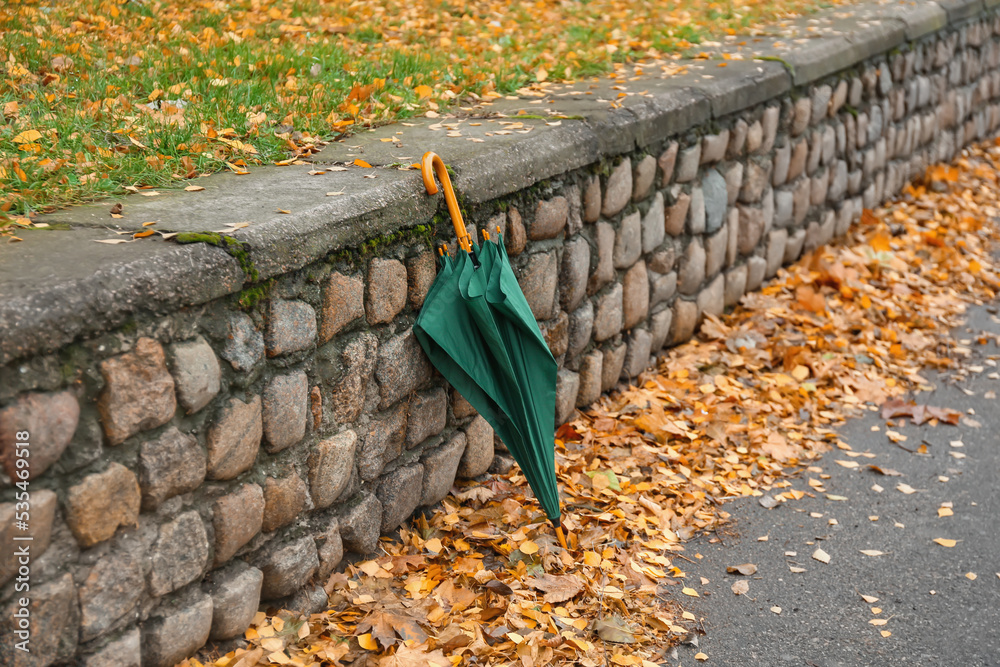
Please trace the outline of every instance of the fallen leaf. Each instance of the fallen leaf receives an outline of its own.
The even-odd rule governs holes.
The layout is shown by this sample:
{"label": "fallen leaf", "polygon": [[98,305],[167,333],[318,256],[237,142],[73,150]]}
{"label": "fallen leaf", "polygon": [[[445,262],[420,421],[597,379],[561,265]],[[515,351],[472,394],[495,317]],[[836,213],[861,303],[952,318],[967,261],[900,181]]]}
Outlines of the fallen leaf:
{"label": "fallen leaf", "polygon": [[105,239],[101,240],[95,240],[95,242],[107,244],[111,245],[115,245],[125,243],[129,243],[133,242],[129,239]]}
{"label": "fallen leaf", "polygon": [[695,589],[688,587],[684,587],[681,592],[685,595],[692,597],[700,597],[698,593]]}
{"label": "fallen leaf", "polygon": [[861,596],[865,602],[869,603],[870,604],[879,601],[878,597],[866,595],[862,594]]}
{"label": "fallen leaf", "polygon": [[868,556],[875,557],[885,555],[885,552],[880,551],[876,550],[860,550],[861,553]]}
{"label": "fallen leaf", "polygon": [[882,630],[881,632],[880,630],[880,635],[885,638],[886,638],[892,635],[891,631],[886,630]]}
{"label": "fallen leaf", "polygon": [[345,192],[341,191],[332,191],[326,193],[326,196],[340,196],[345,194]]}
{"label": "fallen leaf", "polygon": [[958,542],[957,540],[946,538],[934,538],[932,541],[944,547],[951,548],[956,546]]}
{"label": "fallen leaf", "polygon": [[738,573],[747,576],[753,575],[757,572],[757,568],[756,564],[747,563],[733,566],[728,566],[725,570],[729,573]]}
{"label": "fallen leaf", "polygon": [[527,580],[528,585],[545,592],[544,601],[554,604],[567,601],[573,598],[584,589],[584,582],[574,575],[558,575],[544,574]]}
{"label": "fallen leaf", "polygon": [[977,575],[973,572],[969,572],[965,574],[966,579],[973,580],[973,581],[977,579]]}
{"label": "fallen leaf", "polygon": [[793,573],[799,573],[806,572],[806,569],[804,568],[789,565],[789,570]]}
{"label": "fallen leaf", "polygon": [[783,609],[779,606],[772,606],[769,610],[776,614],[781,614],[782,610]]}
{"label": "fallen leaf", "polygon": [[939,507],[937,511],[939,517],[944,517],[953,516],[954,513],[952,509],[947,507]]}
{"label": "fallen leaf", "polygon": [[602,640],[614,643],[621,643],[630,644],[636,642],[635,636],[625,621],[616,616],[613,616],[602,619],[596,620],[592,623],[591,628]]}
{"label": "fallen leaf", "polygon": [[888,620],[886,619],[871,619],[868,623],[874,626],[883,626],[887,624]]}
{"label": "fallen leaf", "polygon": [[353,165],[364,168],[372,168],[372,165],[364,160],[358,158],[353,161]]}
{"label": "fallen leaf", "polygon": [[699,661],[707,661],[708,659],[708,655],[702,652],[699,652],[695,654],[694,658]]}
{"label": "fallen leaf", "polygon": [[820,548],[818,548],[812,553],[812,558],[823,563],[828,564],[830,561],[830,555]]}
{"label": "fallen leaf", "polygon": [[868,468],[881,475],[886,476],[901,476],[903,474],[893,469],[885,468],[877,465],[869,464]]}
{"label": "fallen leaf", "polygon": [[742,595],[747,593],[749,589],[749,584],[746,580],[742,579],[733,583],[731,587],[732,592],[736,595]]}
{"label": "fallen leaf", "polygon": [[901,483],[897,485],[896,489],[901,492],[907,495],[911,494],[916,493],[916,489],[913,488],[907,484]]}
{"label": "fallen leaf", "polygon": [[534,542],[530,540],[526,540],[519,545],[518,548],[519,551],[524,554],[529,555],[537,553],[539,549],[538,545]]}
{"label": "fallen leaf", "polygon": [[194,185],[190,185],[184,188],[184,190],[188,192],[192,192],[203,191],[206,189],[202,186]]}

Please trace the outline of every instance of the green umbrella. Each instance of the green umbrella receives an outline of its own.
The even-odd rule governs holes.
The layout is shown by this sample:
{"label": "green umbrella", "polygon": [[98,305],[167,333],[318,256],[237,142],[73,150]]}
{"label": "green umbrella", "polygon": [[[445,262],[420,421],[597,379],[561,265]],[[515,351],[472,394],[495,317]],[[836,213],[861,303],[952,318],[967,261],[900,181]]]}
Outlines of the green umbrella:
{"label": "green umbrella", "polygon": [[475,244],[466,231],[445,166],[438,156],[428,151],[422,163],[425,186],[430,195],[438,192],[432,169],[441,180],[460,246],[455,257],[442,253],[440,271],[425,300],[413,330],[434,366],[494,428],[515,458],[556,531],[561,544],[565,545],[554,460],[554,425],[557,366],[514,275],[501,237],[491,241],[487,232],[482,246]]}

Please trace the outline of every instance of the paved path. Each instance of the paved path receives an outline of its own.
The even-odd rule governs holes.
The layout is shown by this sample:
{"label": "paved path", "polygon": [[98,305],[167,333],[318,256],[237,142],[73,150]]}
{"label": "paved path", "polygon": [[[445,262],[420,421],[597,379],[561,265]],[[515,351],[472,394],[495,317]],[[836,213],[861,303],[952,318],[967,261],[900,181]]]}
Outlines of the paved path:
{"label": "paved path", "polygon": [[[959,426],[908,426],[895,429],[909,438],[901,444],[914,450],[927,441],[927,455],[911,454],[887,440],[885,423],[876,411],[848,422],[841,430],[842,437],[855,451],[875,453],[875,458],[851,458],[836,450],[825,455],[818,465],[826,475],[826,493],[847,497],[846,501],[829,500],[822,493],[767,510],[753,500],[729,507],[735,521],[719,543],[703,538],[687,547],[685,554],[698,564],[683,563],[689,583],[705,596],[699,599],[683,598],[685,608],[704,618],[705,634],[697,638],[698,646],[680,646],[664,665],[804,665],[813,667],[920,665],[963,666],[1000,665],[1000,491],[1000,400],[985,397],[990,390],[1000,393],[1000,380],[988,376],[1000,370],[987,364],[991,355],[1000,362],[1000,348],[993,340],[985,345],[974,344],[977,332],[1000,335],[1000,319],[981,307],[969,312],[968,324],[955,332],[958,339],[971,339],[972,355],[964,367],[983,366],[983,370],[954,385],[945,376],[927,374],[937,389],[915,396],[917,402],[975,412]],[[759,572],[748,578],[725,573],[728,565],[755,563]],[[741,577],[749,582],[749,594],[736,597],[729,587]],[[868,463],[902,472],[902,477],[884,477],[867,468]],[[806,477],[819,478],[819,473],[808,473],[793,483],[793,489],[809,490]],[[810,557],[818,546],[831,556],[827,565]],[[931,541],[940,537],[959,540],[955,548],[946,548]],[[938,508],[947,501],[953,504],[953,516],[938,517]],[[843,468],[835,460],[858,461],[858,469]],[[918,491],[906,495],[895,488],[902,482]],[[859,553],[862,549],[887,552],[876,558]],[[868,623],[877,617],[889,621],[879,628]],[[693,658],[698,650],[709,656],[703,664]],[[880,598],[873,604],[865,603],[862,594]],[[793,573],[788,566],[805,568],[805,572]],[[963,447],[949,445],[961,439]]]}

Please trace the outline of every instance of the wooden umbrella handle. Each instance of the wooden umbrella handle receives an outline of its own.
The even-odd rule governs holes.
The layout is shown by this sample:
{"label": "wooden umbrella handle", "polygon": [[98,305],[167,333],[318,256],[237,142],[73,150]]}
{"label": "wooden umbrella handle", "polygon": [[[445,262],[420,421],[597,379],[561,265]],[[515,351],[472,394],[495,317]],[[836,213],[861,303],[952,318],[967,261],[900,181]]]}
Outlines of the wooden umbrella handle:
{"label": "wooden umbrella handle", "polygon": [[452,184],[444,162],[436,153],[429,151],[424,154],[421,164],[421,171],[426,190],[429,195],[437,194],[438,188],[434,178],[435,171],[442,184],[447,205],[460,246],[467,252],[471,252],[471,239],[466,229]]}

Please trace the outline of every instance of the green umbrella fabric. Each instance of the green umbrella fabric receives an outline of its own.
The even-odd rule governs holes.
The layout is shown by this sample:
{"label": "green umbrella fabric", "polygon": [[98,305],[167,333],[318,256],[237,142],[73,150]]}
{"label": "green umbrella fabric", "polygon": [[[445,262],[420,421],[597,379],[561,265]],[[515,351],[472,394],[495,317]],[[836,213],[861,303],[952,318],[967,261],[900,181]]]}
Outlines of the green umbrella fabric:
{"label": "green umbrella fabric", "polygon": [[486,241],[481,247],[473,244],[471,253],[459,251],[456,258],[444,257],[440,271],[426,298],[414,327],[414,333],[433,364],[444,376],[492,426],[517,461],[541,505],[554,525],[559,526],[561,514],[554,462],[554,425],[557,365],[540,331],[511,268],[502,239],[499,235],[496,242]]}

